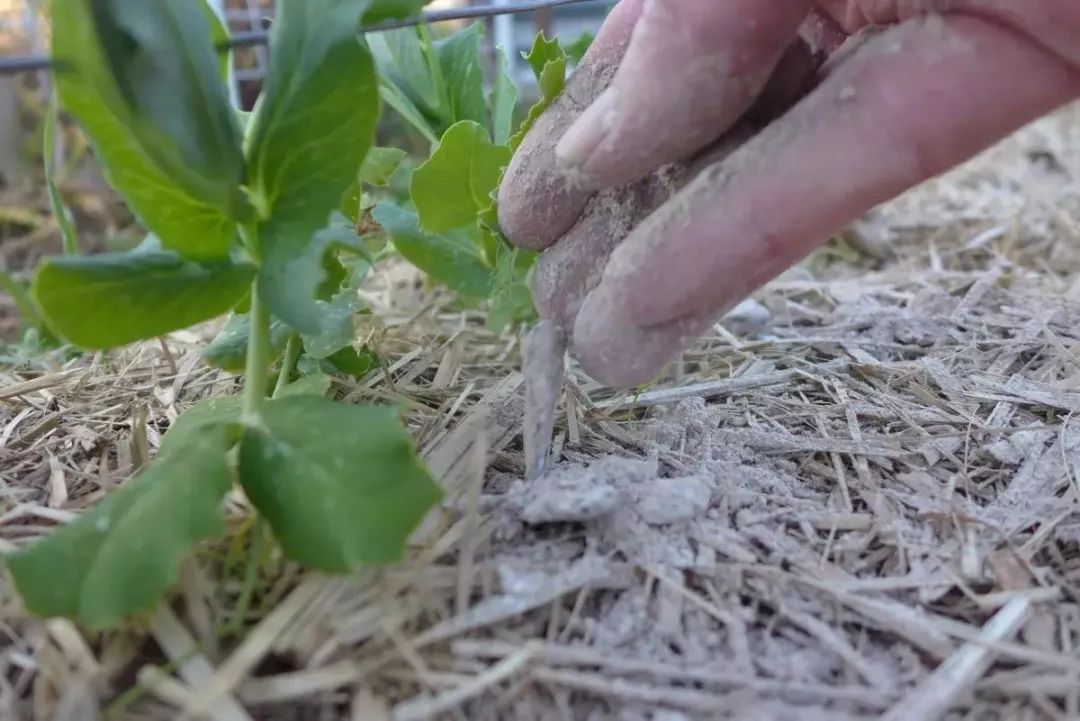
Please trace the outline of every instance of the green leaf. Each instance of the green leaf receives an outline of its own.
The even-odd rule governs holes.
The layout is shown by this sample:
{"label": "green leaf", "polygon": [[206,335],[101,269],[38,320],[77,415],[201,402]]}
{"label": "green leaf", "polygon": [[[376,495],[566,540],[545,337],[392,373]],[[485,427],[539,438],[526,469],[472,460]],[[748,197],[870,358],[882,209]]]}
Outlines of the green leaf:
{"label": "green leaf", "polygon": [[193,259],[222,258],[236,239],[235,222],[246,218],[250,210],[240,188],[244,170],[240,135],[210,38],[212,30],[205,12],[187,0],[162,0],[150,3],[131,3],[124,0],[52,0],[53,53],[57,64],[57,85],[63,106],[82,123],[111,184],[118,190],[144,226],[160,237],[165,246]]}
{"label": "green leaf", "polygon": [[352,345],[355,340],[355,329],[353,323],[355,316],[364,309],[364,303],[358,292],[363,282],[370,272],[372,265],[366,258],[355,258],[342,265],[347,274],[334,294],[330,296],[324,311],[327,318],[327,331],[319,335],[303,335],[304,349],[308,356],[318,359],[327,358]]}
{"label": "green leaf", "polygon": [[399,86],[398,86],[384,76],[380,77],[380,97],[407,122],[416,130],[421,133],[428,142],[433,143],[437,142],[438,137],[432,123],[420,109]]}
{"label": "green leaf", "polygon": [[[209,426],[224,427],[237,433],[243,410],[243,400],[241,396],[216,396],[196,403],[181,414],[171,425],[163,437],[158,452],[159,459],[176,452],[182,452],[192,444],[192,439],[196,438]],[[323,373],[316,371],[286,386],[288,395],[324,395],[330,386],[331,379]]]}
{"label": "green leaf", "polygon": [[[244,373],[251,327],[249,314],[244,313],[232,315],[212,342],[202,349],[200,354],[207,363],[226,372],[239,374]],[[270,327],[271,361],[275,360],[281,355],[293,330],[286,324],[276,318],[272,318]]]}
{"label": "green leaf", "polygon": [[278,241],[305,244],[313,232],[323,227],[345,189],[354,178],[373,140],[378,111],[378,94],[372,57],[356,34],[368,0],[281,0],[270,38],[270,66],[261,103],[254,117],[249,148],[249,183],[262,211],[269,214],[267,225],[260,233],[262,243],[267,246]]}
{"label": "green leaf", "polygon": [[434,144],[438,138],[433,124],[428,118],[400,87],[389,81],[384,77],[380,77],[380,97],[407,122],[416,130],[430,143]]}
{"label": "green leaf", "polygon": [[363,254],[366,248],[348,219],[339,213],[335,213],[331,224],[316,233],[301,247],[279,243],[267,247],[260,275],[260,291],[274,315],[306,335],[316,336],[341,333],[349,319],[327,313],[328,302],[318,297],[327,278],[326,255],[333,250],[342,248]]}
{"label": "green leaf", "polygon": [[316,298],[323,300],[331,300],[349,275],[349,269],[344,265],[336,252],[331,251],[324,254],[323,259],[323,265],[324,277],[316,291]]}
{"label": "green leaf", "polygon": [[355,341],[356,333],[353,324],[353,319],[362,307],[359,297],[342,292],[326,305],[329,329],[325,332],[317,335],[302,335],[305,353],[316,359],[326,358]]}
{"label": "green leaf", "polygon": [[385,186],[389,184],[391,176],[398,168],[402,160],[406,155],[406,151],[397,148],[379,147],[373,147],[366,156],[359,172],[359,180],[363,183],[378,186]]}
{"label": "green leaf", "polygon": [[539,87],[542,92],[542,99],[548,105],[555,100],[565,87],[566,71],[566,58],[548,63],[539,79]]}
{"label": "green leaf", "polygon": [[539,255],[537,254],[510,247],[504,242],[500,241],[494,275],[491,303],[487,318],[487,325],[492,332],[498,334],[511,324],[534,320],[537,316],[528,282],[529,272]]}
{"label": "green leaf", "polygon": [[[401,185],[403,177],[395,177],[407,155],[406,151],[397,148],[375,147],[369,153],[360,169],[357,179],[352,183],[344,195],[341,205],[341,212],[354,225],[363,224],[366,214],[374,204],[369,193],[365,190],[365,186],[386,187],[392,184]],[[377,255],[379,248],[371,237],[366,237],[364,243],[373,257]],[[411,176],[411,169],[407,168],[401,176]],[[396,190],[391,188],[390,193],[395,194]],[[366,231],[357,231],[369,235]]]}
{"label": "green leaf", "polygon": [[565,51],[568,57],[575,65],[580,63],[582,59],[590,47],[595,38],[595,34],[585,29],[578,37],[566,44]]}
{"label": "green leaf", "polygon": [[104,349],[159,336],[221,315],[238,303],[248,290],[255,271],[253,267],[226,262],[202,264],[182,260],[174,254],[146,251],[45,259],[39,265],[33,286],[34,297],[51,324],[61,336],[76,345],[89,349]]}
{"label": "green leaf", "polygon": [[380,76],[386,79],[403,99],[414,106],[414,110],[422,116],[443,114],[442,109],[447,103],[445,85],[438,59],[435,55],[425,27],[412,27],[388,31],[368,36],[368,41],[377,64]]}
{"label": "green leaf", "polygon": [[378,92],[371,55],[356,36],[360,18],[367,5],[366,0],[282,0],[272,34],[270,69],[263,101],[255,117],[250,152],[250,185],[268,219],[259,228],[259,243],[264,251],[259,290],[273,314],[304,333],[317,334],[326,330],[315,294],[322,279],[323,253],[330,243],[323,231],[349,185],[354,181],[373,140],[379,109]]}
{"label": "green leaf", "polygon": [[430,232],[443,232],[475,222],[477,215],[491,205],[493,193],[498,184],[501,172],[510,161],[511,151],[505,146],[496,146],[491,143],[484,128],[470,120],[453,125],[444,135],[429,159],[413,173],[410,188],[411,196],[424,229]]}
{"label": "green leaf", "polygon": [[350,345],[336,352],[325,359],[337,371],[358,379],[362,378],[379,365],[378,355],[367,345],[358,350]]}
{"label": "green leaf", "polygon": [[557,38],[548,40],[542,30],[535,36],[533,44],[528,52],[521,55],[527,61],[538,81],[542,78],[549,65],[566,59],[567,55]]}
{"label": "green leaf", "polygon": [[507,71],[507,57],[501,47],[496,49],[497,59],[496,75],[489,101],[490,109],[493,141],[497,145],[507,145],[511,136],[513,128],[513,118],[519,95],[519,90]]}
{"label": "green leaf", "polygon": [[364,25],[368,26],[389,20],[400,20],[410,18],[420,14],[427,0],[371,0],[370,6],[363,18]]}
{"label": "green leaf", "polygon": [[221,535],[225,531],[219,504],[232,483],[225,458],[229,442],[221,427],[205,427],[190,436],[183,448],[160,459],[141,475],[104,499],[91,511],[7,560],[17,588],[29,610],[39,615],[76,617],[92,630],[110,629],[132,614],[150,611],[177,578],[180,562],[196,543]]}
{"label": "green leaf", "polygon": [[373,212],[374,218],[390,236],[396,249],[410,262],[434,278],[444,283],[453,290],[467,297],[486,298],[491,290],[491,273],[477,254],[475,246],[468,237],[461,237],[449,234],[426,234],[420,228],[417,216],[389,203],[380,203]]}
{"label": "green leaf", "polygon": [[526,118],[510,142],[510,147],[516,150],[528,131],[536,121],[563,90],[565,86],[567,63],[567,56],[556,38],[548,42],[542,30],[535,38],[531,50],[523,55],[533,70],[537,80],[540,96],[536,103],[531,107]]}
{"label": "green leaf", "polygon": [[154,3],[131,3],[126,0],[91,0],[91,13],[113,78],[133,114],[134,132],[145,133],[148,140],[163,130],[162,140],[175,142],[175,147],[151,147],[150,152],[162,153],[162,159],[174,166],[185,163],[198,171],[201,179],[220,179],[230,182],[234,201],[243,198],[235,183],[242,177],[243,169],[239,130],[220,71],[221,63],[212,42],[223,30],[205,3],[186,0],[160,0]]}
{"label": "green leaf", "polygon": [[474,23],[449,37],[433,44],[439,62],[448,104],[443,113],[445,126],[467,120],[482,125],[487,122],[487,108],[484,93],[484,79],[481,61],[481,44],[484,28],[481,23]]}
{"label": "green leaf", "polygon": [[316,358],[309,355],[302,356],[297,364],[297,370],[302,374],[322,373],[331,375],[342,374],[358,379],[364,378],[374,369],[380,366],[380,358],[369,346],[365,345],[358,350],[350,344],[324,358]]}
{"label": "green leaf", "polygon": [[246,428],[240,451],[240,475],[246,494],[272,528],[287,557],[326,572],[348,572],[364,564],[386,563],[400,558],[408,536],[441,497],[441,491],[416,457],[411,438],[390,407],[352,406],[308,395],[276,399],[265,404],[260,425]]}
{"label": "green leaf", "polygon": [[232,441],[227,445],[226,450],[235,443],[237,428],[242,412],[242,396],[218,396],[198,402],[184,412],[172,423],[163,437],[157,454],[158,462],[173,453],[185,453],[206,431],[207,427],[220,427],[228,429],[231,434]]}
{"label": "green leaf", "polygon": [[[231,80],[231,72],[233,56],[231,49],[222,50],[228,43],[230,35],[225,23],[213,5],[207,0],[198,0],[210,26],[210,38],[218,58],[218,65],[221,76],[227,87]],[[237,112],[241,128],[243,127],[243,117],[247,113]]]}
{"label": "green leaf", "polygon": [[277,394],[276,398],[306,395],[324,397],[332,385],[332,379],[324,373],[318,372],[303,376],[288,384]]}

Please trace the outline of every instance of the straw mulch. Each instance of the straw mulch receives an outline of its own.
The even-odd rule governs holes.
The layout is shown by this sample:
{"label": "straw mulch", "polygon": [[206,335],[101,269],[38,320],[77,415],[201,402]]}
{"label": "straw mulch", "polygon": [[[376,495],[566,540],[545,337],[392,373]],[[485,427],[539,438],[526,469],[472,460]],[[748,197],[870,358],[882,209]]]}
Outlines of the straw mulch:
{"label": "straw mulch", "polygon": [[[406,564],[339,579],[304,573],[258,542],[244,498],[229,498],[230,537],[188,562],[169,605],[117,632],[95,637],[62,619],[44,622],[26,617],[6,578],[0,579],[0,718],[11,719],[301,719],[678,721],[682,719],[1076,719],[1080,713],[1080,487],[1080,274],[1080,123],[1075,109],[1047,119],[965,167],[872,214],[802,266],[780,278],[688,354],[680,367],[638,395],[611,394],[572,368],[560,412],[555,473],[530,487],[521,482],[522,383],[516,337],[492,337],[478,316],[449,312],[441,295],[418,288],[405,268],[389,268],[369,294],[380,321],[359,327],[391,363],[362,381],[336,380],[332,393],[348,402],[405,400],[418,444],[447,489],[447,504],[418,531]],[[200,363],[201,329],[44,371],[0,370],[0,544],[14,549],[94,504],[151,458],[170,422],[195,400],[238,391],[238,381]]]}

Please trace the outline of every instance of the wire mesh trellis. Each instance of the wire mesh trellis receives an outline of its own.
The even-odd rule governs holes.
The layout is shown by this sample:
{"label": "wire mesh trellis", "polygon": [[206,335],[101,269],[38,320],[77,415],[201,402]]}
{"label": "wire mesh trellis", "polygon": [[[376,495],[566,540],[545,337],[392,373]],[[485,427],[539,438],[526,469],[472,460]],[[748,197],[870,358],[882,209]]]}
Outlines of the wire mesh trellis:
{"label": "wire mesh trellis", "polygon": [[[593,1],[582,4],[573,4],[556,7],[540,7],[522,17],[507,13],[490,18],[492,32],[488,33],[486,39],[490,47],[499,46],[505,49],[510,57],[511,66],[521,65],[520,52],[527,49],[535,32],[542,29],[550,35],[566,37],[575,36],[584,31],[595,31],[602,19],[618,0]],[[264,18],[273,17],[274,0],[211,0],[221,8],[233,32],[253,31],[261,27]],[[237,80],[260,80],[265,72],[266,54],[264,47],[245,60],[248,66],[237,68]],[[515,4],[510,0],[434,0],[428,4],[428,8],[447,8],[473,6],[505,7]]]}
{"label": "wire mesh trellis", "polygon": [[[531,80],[521,58],[521,51],[528,47],[536,30],[543,29],[550,36],[568,36],[595,31],[603,18],[618,0],[429,0],[423,21],[474,18],[486,23],[491,31],[485,35],[490,58],[496,45],[508,54],[510,72],[527,85]],[[274,16],[275,0],[206,0],[216,8],[229,27],[235,52],[235,92],[257,86],[265,76],[268,58],[265,26]],[[43,20],[40,8],[47,0],[0,0],[0,75],[46,69],[51,62],[45,52],[47,23]],[[399,24],[415,24],[418,20],[410,19]],[[390,29],[382,24],[370,30]],[[390,28],[400,25],[392,21]]]}
{"label": "wire mesh trellis", "polygon": [[[51,89],[49,46],[48,0],[0,0],[0,188],[10,185],[25,174],[28,167],[21,156],[27,137],[25,108],[32,106],[34,118],[42,111]],[[423,22],[457,19],[462,22],[480,21],[487,25],[485,64],[494,63],[496,45],[505,52],[511,74],[520,86],[522,102],[531,101],[537,91],[531,70],[520,54],[530,46],[537,29],[544,29],[549,37],[576,38],[582,31],[595,32],[617,0],[429,0]],[[266,21],[273,19],[275,0],[209,0],[227,22],[234,50],[233,99],[238,106],[250,109],[259,94],[267,70]],[[55,152],[58,159],[63,157],[63,139],[58,137]],[[367,30],[386,30],[386,23]],[[416,24],[416,18],[399,24]],[[29,104],[22,101],[35,97]]]}

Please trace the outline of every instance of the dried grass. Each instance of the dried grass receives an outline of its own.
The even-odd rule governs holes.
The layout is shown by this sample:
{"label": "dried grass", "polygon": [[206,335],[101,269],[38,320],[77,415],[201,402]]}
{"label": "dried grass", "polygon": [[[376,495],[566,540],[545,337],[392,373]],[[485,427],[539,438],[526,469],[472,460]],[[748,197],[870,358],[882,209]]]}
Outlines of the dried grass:
{"label": "dried grass", "polygon": [[[368,380],[336,382],[339,399],[408,401],[410,427],[448,492],[448,502],[418,531],[406,564],[342,579],[307,574],[269,554],[247,560],[254,531],[242,498],[229,500],[230,537],[189,562],[169,606],[119,632],[95,637],[64,621],[41,622],[24,615],[6,577],[0,585],[0,717],[14,719],[174,719],[491,719],[885,719],[889,720],[1080,718],[1080,495],[1080,335],[1080,125],[1074,108],[1045,120],[964,168],[872,214],[837,242],[760,293],[755,307],[699,343],[670,377],[638,395],[611,395],[571,367],[557,426],[556,448],[566,469],[614,455],[652,468],[656,484],[696,477],[712,485],[709,511],[672,525],[644,523],[628,509],[577,522],[523,523],[516,505],[523,495],[522,390],[517,339],[492,337],[474,315],[447,312],[441,296],[416,289],[406,269],[391,268],[370,294],[384,325],[362,329],[391,362]],[[47,373],[0,372],[0,545],[13,549],[89,507],[152,457],[168,424],[194,400],[237,391],[237,381],[198,362],[199,333],[177,333],[166,341],[93,356]]]}

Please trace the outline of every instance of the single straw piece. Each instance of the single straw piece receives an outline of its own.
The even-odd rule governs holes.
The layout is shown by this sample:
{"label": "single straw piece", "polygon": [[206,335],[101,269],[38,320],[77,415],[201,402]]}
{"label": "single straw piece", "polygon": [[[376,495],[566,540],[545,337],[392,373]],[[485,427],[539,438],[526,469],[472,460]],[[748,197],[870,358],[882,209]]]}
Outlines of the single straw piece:
{"label": "single straw piece", "polygon": [[556,408],[565,377],[565,356],[568,344],[567,334],[551,320],[541,320],[526,333],[522,340],[523,368],[525,380],[526,397],[523,436],[526,465],[526,480],[533,480],[543,475],[547,466],[553,441]]}

